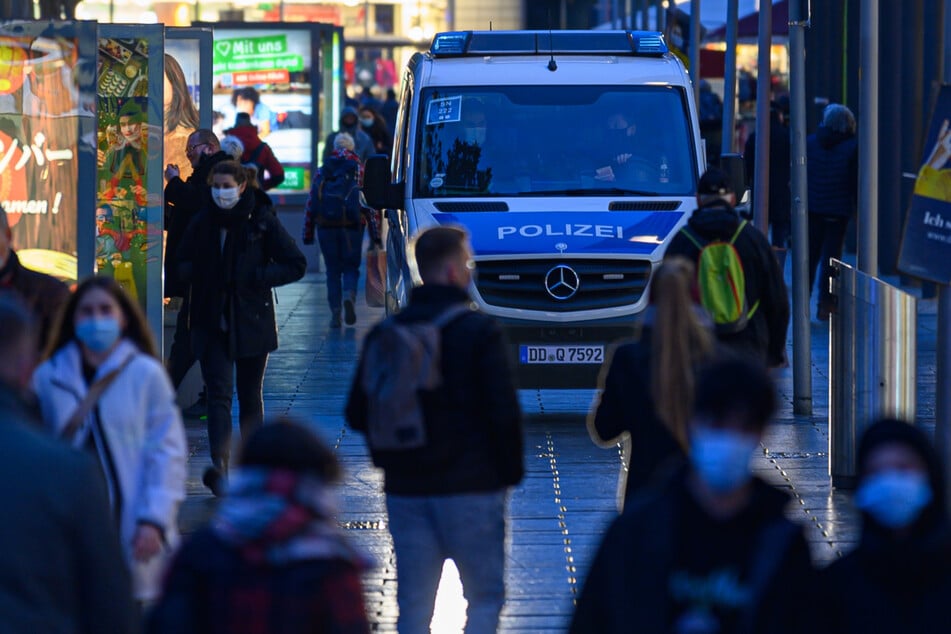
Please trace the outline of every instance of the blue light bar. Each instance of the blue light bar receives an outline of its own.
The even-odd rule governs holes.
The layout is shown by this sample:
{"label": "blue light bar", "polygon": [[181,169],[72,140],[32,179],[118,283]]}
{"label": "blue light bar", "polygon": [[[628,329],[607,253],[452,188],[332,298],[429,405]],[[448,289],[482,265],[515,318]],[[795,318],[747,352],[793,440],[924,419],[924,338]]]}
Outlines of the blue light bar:
{"label": "blue light bar", "polygon": [[469,42],[471,35],[471,31],[463,31],[459,32],[446,32],[437,34],[434,38],[431,47],[431,51],[433,55],[464,55],[467,51]]}
{"label": "blue light bar", "polygon": [[463,31],[440,33],[434,37],[430,51],[434,57],[514,55],[595,55],[662,56],[669,52],[663,36],[660,32],[640,31],[554,30],[550,31]]}

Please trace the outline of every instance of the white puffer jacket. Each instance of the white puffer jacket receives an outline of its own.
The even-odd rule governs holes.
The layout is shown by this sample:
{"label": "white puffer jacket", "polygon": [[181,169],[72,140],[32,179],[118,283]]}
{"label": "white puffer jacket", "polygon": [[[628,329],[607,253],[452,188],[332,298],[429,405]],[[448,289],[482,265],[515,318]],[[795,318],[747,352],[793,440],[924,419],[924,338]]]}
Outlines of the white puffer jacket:
{"label": "white puffer jacket", "polygon": [[[163,571],[178,541],[177,518],[178,508],[185,495],[185,470],[187,447],[184,429],[171,384],[165,369],[156,359],[140,352],[133,343],[123,340],[97,370],[94,381],[131,359],[122,371],[101,395],[98,404],[86,418],[74,437],[73,445],[80,448],[86,443],[98,409],[101,425],[114,466],[122,501],[120,537],[132,574],[134,593],[137,599],[146,601],[158,598]],[[58,437],[89,389],[83,377],[79,345],[74,342],[67,345],[39,367],[33,377],[35,390],[40,402],[44,423]],[[167,545],[164,553],[145,564],[133,561],[132,542],[139,521],[157,525],[163,529]]]}

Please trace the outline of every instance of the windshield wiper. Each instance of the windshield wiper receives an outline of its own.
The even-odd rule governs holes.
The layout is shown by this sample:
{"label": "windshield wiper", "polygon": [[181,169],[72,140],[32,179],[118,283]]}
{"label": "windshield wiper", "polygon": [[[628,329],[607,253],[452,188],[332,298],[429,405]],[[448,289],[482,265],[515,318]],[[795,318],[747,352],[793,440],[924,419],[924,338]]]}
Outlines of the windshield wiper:
{"label": "windshield wiper", "polygon": [[584,188],[549,190],[543,190],[523,191],[518,193],[519,196],[550,195],[573,196],[587,196],[591,195],[598,196],[656,196],[660,195],[658,192],[643,190],[604,187],[606,188]]}

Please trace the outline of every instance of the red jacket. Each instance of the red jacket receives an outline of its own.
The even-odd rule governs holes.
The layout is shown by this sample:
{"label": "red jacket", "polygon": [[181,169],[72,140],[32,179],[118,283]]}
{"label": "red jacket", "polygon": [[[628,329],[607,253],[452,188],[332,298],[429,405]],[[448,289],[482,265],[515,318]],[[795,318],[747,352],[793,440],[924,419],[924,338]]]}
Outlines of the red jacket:
{"label": "red jacket", "polygon": [[[258,135],[256,127],[244,125],[226,130],[226,134],[230,134],[240,139],[244,147],[244,151],[241,157],[241,162],[245,164],[254,162],[259,168],[259,180],[261,188],[266,191],[271,189],[282,183],[285,179],[284,169],[273,153],[269,145],[263,141]],[[252,157],[259,146],[262,147],[252,162]]]}

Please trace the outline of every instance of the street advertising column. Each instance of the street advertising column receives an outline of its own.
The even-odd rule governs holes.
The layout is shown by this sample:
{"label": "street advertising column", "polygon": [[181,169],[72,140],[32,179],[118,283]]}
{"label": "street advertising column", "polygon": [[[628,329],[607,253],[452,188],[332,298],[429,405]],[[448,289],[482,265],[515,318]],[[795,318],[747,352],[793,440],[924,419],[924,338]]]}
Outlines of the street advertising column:
{"label": "street advertising column", "polygon": [[220,138],[234,127],[239,112],[248,114],[260,138],[269,145],[285,171],[285,181],[269,192],[279,205],[284,195],[306,195],[314,167],[314,152],[317,124],[314,114],[317,97],[315,93],[316,75],[315,62],[319,54],[318,41],[312,24],[271,24],[266,28],[240,24],[214,25],[213,80],[214,128]]}
{"label": "street advertising column", "polygon": [[98,121],[96,237],[96,269],[99,274],[113,276],[142,307],[160,344],[163,328],[162,249],[163,205],[163,175],[164,30],[162,25],[101,25],[99,31],[98,82]]}
{"label": "street advertising column", "polygon": [[95,195],[92,186],[94,179],[96,24],[92,22],[23,22],[0,24],[0,202],[6,211],[13,236],[13,246],[22,265],[46,273],[72,284],[83,275],[92,272],[92,248],[79,239],[85,229],[91,236]]}
{"label": "street advertising column", "polygon": [[924,156],[917,177],[909,210],[906,217],[897,268],[905,274],[946,285],[951,283],[951,85],[942,85],[937,95],[924,147]]}

